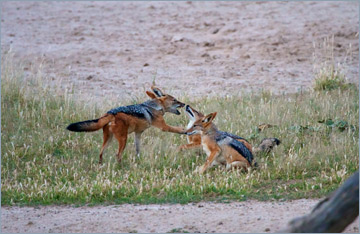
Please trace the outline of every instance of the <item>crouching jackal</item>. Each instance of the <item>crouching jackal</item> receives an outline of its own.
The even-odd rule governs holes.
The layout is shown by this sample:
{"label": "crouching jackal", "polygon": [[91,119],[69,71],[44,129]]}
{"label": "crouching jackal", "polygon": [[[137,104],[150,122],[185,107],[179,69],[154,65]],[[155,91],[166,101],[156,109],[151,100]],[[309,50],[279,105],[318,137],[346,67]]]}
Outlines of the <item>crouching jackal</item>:
{"label": "crouching jackal", "polygon": [[[264,138],[261,142],[257,147],[252,147],[252,146],[246,139],[236,135],[226,132],[218,131],[223,135],[225,135],[230,137],[244,144],[246,148],[252,152],[253,154],[262,153],[260,152],[268,153],[277,145],[281,143],[279,139],[275,138]],[[188,105],[186,105],[185,110],[189,118],[189,122],[186,128],[186,130],[188,130],[192,127],[195,122],[203,118],[204,116],[202,113],[194,109]],[[192,135],[187,135],[188,144],[180,146],[179,149],[189,149],[194,148],[201,147],[201,134],[196,134]]]}
{"label": "crouching jackal", "polygon": [[[186,128],[186,130],[188,130],[192,127],[195,122],[203,118],[204,116],[202,113],[194,109],[188,105],[186,105],[185,111],[189,118],[189,122]],[[179,148],[180,150],[185,149],[189,149],[194,148],[201,147],[201,134],[195,134],[193,135],[187,135],[188,144],[180,146]],[[231,137],[236,140],[243,143],[247,149],[248,148],[252,153],[252,146],[246,139],[236,135],[226,132],[218,131],[223,135],[225,135]]]}
{"label": "crouching jackal", "polygon": [[181,115],[177,108],[185,107],[185,104],[179,101],[170,95],[166,94],[157,87],[152,86],[151,88],[153,92],[148,91],[146,92],[152,99],[140,104],[125,106],[123,106],[109,110],[108,112],[98,119],[79,122],[70,124],[67,128],[68,130],[76,132],[87,132],[96,131],[102,128],[103,130],[103,144],[101,148],[99,159],[99,163],[102,163],[103,153],[113,136],[118,140],[119,146],[117,157],[118,162],[120,163],[122,158],[122,153],[125,148],[128,134],[135,132],[135,140],[136,154],[140,154],[140,141],[142,132],[152,126],[159,128],[163,131],[184,134],[186,130],[181,127],[175,127],[167,125],[163,117],[166,111],[177,115]]}
{"label": "crouching jackal", "polygon": [[250,149],[246,147],[244,143],[237,140],[228,135],[228,133],[220,131],[217,128],[212,122],[215,117],[217,113],[215,112],[206,116],[195,121],[191,128],[186,131],[186,134],[190,136],[201,133],[201,144],[204,150],[208,156],[204,165],[200,167],[199,171],[201,174],[208,168],[212,166],[217,164],[226,165],[226,169],[237,168],[241,168],[247,170],[249,167],[256,166],[256,162],[254,160],[253,155]]}

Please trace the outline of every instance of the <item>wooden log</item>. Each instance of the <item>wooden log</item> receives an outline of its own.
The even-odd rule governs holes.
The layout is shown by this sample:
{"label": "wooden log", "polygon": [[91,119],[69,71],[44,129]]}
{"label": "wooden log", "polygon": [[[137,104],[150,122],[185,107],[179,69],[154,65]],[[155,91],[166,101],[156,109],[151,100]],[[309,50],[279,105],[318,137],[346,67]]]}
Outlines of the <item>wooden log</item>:
{"label": "wooden log", "polygon": [[354,221],[359,214],[359,172],[357,172],[346,180],[344,184],[329,196],[317,204],[310,214],[296,218],[290,222],[288,228],[281,232],[296,233],[336,233],[341,232],[350,224]]}

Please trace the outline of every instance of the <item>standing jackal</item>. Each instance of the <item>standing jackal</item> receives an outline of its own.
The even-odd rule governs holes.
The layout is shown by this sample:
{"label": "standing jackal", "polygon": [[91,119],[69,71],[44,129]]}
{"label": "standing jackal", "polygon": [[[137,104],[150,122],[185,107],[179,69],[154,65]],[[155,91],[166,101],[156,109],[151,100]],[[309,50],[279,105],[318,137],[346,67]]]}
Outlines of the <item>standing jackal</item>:
{"label": "standing jackal", "polygon": [[184,134],[185,130],[181,127],[175,127],[167,125],[163,117],[166,111],[177,115],[181,115],[177,108],[185,107],[185,104],[177,100],[170,95],[166,94],[157,87],[152,86],[151,88],[153,92],[146,91],[147,95],[152,98],[152,99],[140,104],[119,107],[112,109],[98,119],[79,122],[70,124],[67,128],[68,130],[78,132],[85,132],[96,131],[102,128],[103,130],[103,144],[100,152],[99,163],[102,163],[102,159],[103,153],[113,136],[118,140],[119,146],[117,157],[118,162],[120,163],[122,158],[122,153],[125,148],[128,134],[135,132],[135,138],[136,154],[140,154],[140,141],[142,132],[151,126],[159,128],[163,131]]}

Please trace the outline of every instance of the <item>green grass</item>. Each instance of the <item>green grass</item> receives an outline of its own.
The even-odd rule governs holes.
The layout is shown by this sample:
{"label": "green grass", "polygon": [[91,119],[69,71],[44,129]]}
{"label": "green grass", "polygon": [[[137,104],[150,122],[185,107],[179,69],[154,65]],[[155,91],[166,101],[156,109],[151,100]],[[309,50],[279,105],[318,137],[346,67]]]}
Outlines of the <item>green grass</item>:
{"label": "green grass", "polygon": [[344,90],[349,88],[354,85],[349,83],[346,80],[345,76],[341,71],[338,67],[337,69],[334,65],[323,64],[325,65],[318,72],[314,80],[314,87],[313,87],[315,91],[320,91],[329,90],[340,89]]}
{"label": "green grass", "polygon": [[175,228],[173,229],[166,233],[190,233],[190,232],[181,228]]}
{"label": "green grass", "polygon": [[[1,89],[2,96],[1,103],[2,110],[1,123],[2,130],[1,141],[2,160],[1,161],[2,205],[72,204],[78,205],[89,204],[152,203],[184,203],[204,200],[221,201],[255,199],[261,200],[321,197],[336,189],[348,177],[358,169],[359,157],[358,153],[359,117],[358,89],[354,87],[344,90],[337,90],[278,96],[268,94],[226,98],[213,98],[194,100],[184,97],[178,98],[205,113],[218,112],[215,122],[221,130],[227,131],[249,139],[256,146],[263,137],[278,137],[283,142],[269,155],[255,155],[260,167],[250,172],[226,171],[222,168],[211,169],[203,175],[193,174],[194,169],[205,162],[205,154],[201,150],[177,151],[177,147],[187,142],[185,136],[162,132],[158,129],[150,128],[143,135],[141,158],[136,158],[133,134],[129,137],[121,165],[117,165],[115,157],[117,144],[114,140],[111,145],[105,152],[103,166],[98,165],[98,156],[102,142],[102,132],[86,133],[69,132],[65,128],[69,123],[100,117],[105,111],[117,106],[119,102],[108,102],[97,107],[93,104],[76,101],[68,92],[58,93],[45,86],[39,73],[35,73],[24,81],[20,65],[15,65],[10,61],[3,61]],[[186,115],[176,116],[168,113],[165,117],[168,124],[186,126],[188,121]],[[276,126],[259,132],[256,126],[265,122]],[[147,100],[144,93],[142,101]],[[121,105],[133,104],[125,102]]]}
{"label": "green grass", "polygon": [[321,44],[317,46],[314,42],[313,64],[314,62],[314,74],[313,91],[326,91],[335,90],[339,89],[344,90],[351,88],[353,88],[354,84],[348,82],[346,75],[346,62],[351,53],[351,46],[349,46],[348,50],[345,54],[345,58],[339,61],[339,59],[334,57],[334,36],[325,38]]}

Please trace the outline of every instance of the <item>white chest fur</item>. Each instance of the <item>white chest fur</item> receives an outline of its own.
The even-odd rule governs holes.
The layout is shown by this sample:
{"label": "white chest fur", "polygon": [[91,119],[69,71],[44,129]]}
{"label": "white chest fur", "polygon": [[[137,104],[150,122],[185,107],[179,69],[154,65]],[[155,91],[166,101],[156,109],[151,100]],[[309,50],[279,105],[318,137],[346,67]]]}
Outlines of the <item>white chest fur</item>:
{"label": "white chest fur", "polygon": [[205,144],[203,144],[203,148],[205,152],[207,155],[208,157],[211,153],[211,152],[207,145]]}
{"label": "white chest fur", "polygon": [[[196,120],[190,120],[186,128],[186,130],[189,130],[193,125],[195,121]],[[191,144],[189,136],[187,136],[187,140],[189,144],[190,142]]]}
{"label": "white chest fur", "polygon": [[186,130],[189,130],[193,125],[195,121],[196,120],[190,120],[186,128]]}

